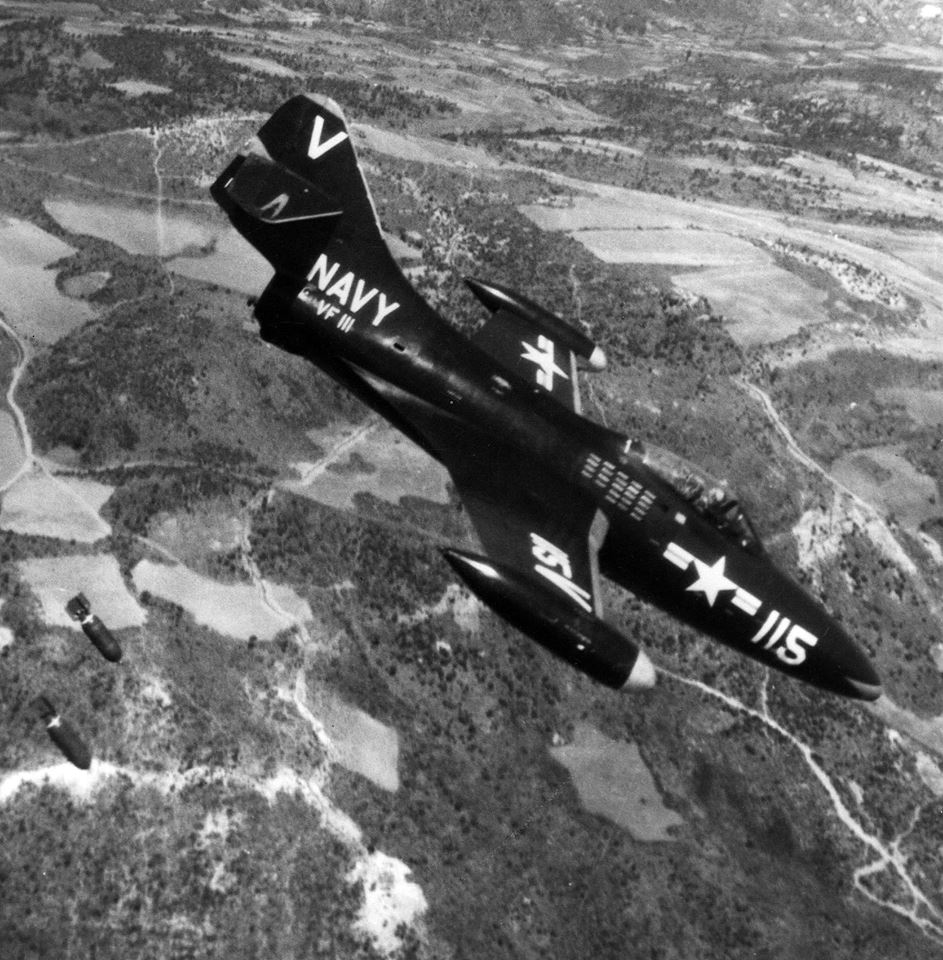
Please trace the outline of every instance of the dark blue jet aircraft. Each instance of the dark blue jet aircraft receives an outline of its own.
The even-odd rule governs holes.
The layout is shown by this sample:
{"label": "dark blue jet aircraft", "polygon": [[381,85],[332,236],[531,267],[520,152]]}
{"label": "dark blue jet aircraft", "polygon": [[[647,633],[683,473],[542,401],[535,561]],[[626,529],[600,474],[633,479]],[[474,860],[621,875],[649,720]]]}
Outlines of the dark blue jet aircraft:
{"label": "dark blue jet aircraft", "polygon": [[656,676],[647,655],[603,619],[600,573],[737,651],[804,681],[849,697],[874,701],[881,693],[880,682],[868,659],[823,607],[770,561],[740,505],[727,488],[669,452],[626,437],[581,416],[577,368],[603,369],[605,355],[588,337],[539,305],[497,284],[466,281],[491,316],[471,339],[445,322],[412,288],[388,250],[340,108],[324,96],[296,96],[280,107],[215,182],[210,192],[245,238],[265,256],[276,272],[254,307],[262,339],[308,359],[345,386],[448,468],[484,550],[482,554],[447,548],[443,555],[471,590],[510,623],[591,677],[614,688],[651,687]]}

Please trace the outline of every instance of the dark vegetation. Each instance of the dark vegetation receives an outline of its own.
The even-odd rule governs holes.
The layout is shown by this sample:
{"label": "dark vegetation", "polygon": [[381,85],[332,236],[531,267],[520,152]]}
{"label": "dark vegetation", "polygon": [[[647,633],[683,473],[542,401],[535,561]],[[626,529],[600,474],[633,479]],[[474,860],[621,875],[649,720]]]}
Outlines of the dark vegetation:
{"label": "dark vegetation", "polygon": [[938,456],[942,425],[934,419],[931,406],[926,420],[917,421],[910,417],[900,389],[943,390],[943,366],[937,362],[924,362],[879,351],[846,351],[833,353],[828,364],[807,362],[776,370],[771,379],[771,392],[776,406],[790,425],[801,446],[820,462],[827,464],[849,451],[890,444],[901,445],[911,462],[939,482],[943,480],[943,457]]}
{"label": "dark vegetation", "polygon": [[[227,48],[208,49],[207,36],[183,31],[164,32],[142,27],[126,27],[119,33],[78,37],[63,30],[61,20],[51,19],[14,21],[0,29],[0,128],[31,134],[41,133],[64,138],[133,126],[148,127],[206,112],[266,110],[297,92],[298,82],[294,77],[241,72],[221,56]],[[320,76],[317,87],[361,115],[406,120],[448,112],[451,108],[447,102],[386,84],[370,84],[337,76]],[[167,91],[153,90],[130,96],[113,85],[127,81],[142,81]],[[285,57],[284,67],[301,67],[307,72],[307,58]],[[242,52],[238,44],[231,52]]]}
{"label": "dark vegetation", "polygon": [[233,312],[245,310],[241,297],[211,295],[210,291],[177,279],[174,296],[166,297],[163,271],[153,259],[140,258],[142,288],[138,297],[119,304],[97,321],[62,339],[30,364],[19,395],[40,450],[66,445],[79,453],[84,466],[100,466],[132,460],[188,461],[232,468],[268,470],[287,449],[308,455],[314,450],[304,431],[360,410],[355,401],[331,383],[310,376],[308,365],[259,349],[257,337],[233,323]]}

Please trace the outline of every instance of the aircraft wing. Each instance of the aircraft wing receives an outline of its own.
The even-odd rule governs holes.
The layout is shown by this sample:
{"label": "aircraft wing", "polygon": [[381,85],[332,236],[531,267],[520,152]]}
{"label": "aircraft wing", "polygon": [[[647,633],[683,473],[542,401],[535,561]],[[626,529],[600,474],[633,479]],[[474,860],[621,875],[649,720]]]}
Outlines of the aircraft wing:
{"label": "aircraft wing", "polygon": [[577,412],[581,409],[575,355],[556,341],[552,336],[534,329],[519,316],[506,309],[500,309],[489,317],[473,338],[473,342],[484,350],[506,368],[518,374],[526,381],[550,393],[562,404]]}
{"label": "aircraft wing", "polygon": [[498,456],[483,470],[467,463],[449,464],[450,472],[472,523],[490,560],[516,571],[518,575],[531,582],[539,593],[549,590],[567,605],[586,614],[601,617],[602,613],[598,553],[608,528],[606,516],[588,499],[581,498],[571,489],[542,477],[535,477],[526,464],[509,462]]}
{"label": "aircraft wing", "polygon": [[452,548],[443,551],[448,562],[471,590],[502,617],[537,642],[593,678],[616,689],[645,689],[656,681],[652,664],[636,643],[603,620],[598,554],[607,530],[606,516],[591,502],[544,475],[535,476],[525,463],[506,459],[491,448],[487,464],[465,458],[448,466],[486,553],[479,555]]}
{"label": "aircraft wing", "polygon": [[472,338],[475,343],[503,366],[534,385],[535,389],[548,391],[562,404],[579,413],[581,408],[577,376],[577,357],[584,358],[591,370],[601,370],[605,365],[605,354],[588,336],[539,305],[500,285],[467,278],[465,282],[478,299],[489,309],[491,315]]}
{"label": "aircraft wing", "polygon": [[388,407],[394,423],[446,466],[489,559],[511,570],[531,584],[539,595],[550,591],[575,611],[601,618],[602,609],[599,586],[598,553],[608,528],[608,519],[593,501],[556,478],[534,470],[534,463],[494,438],[482,434],[454,416],[421,401],[375,376],[359,369],[354,372]]}

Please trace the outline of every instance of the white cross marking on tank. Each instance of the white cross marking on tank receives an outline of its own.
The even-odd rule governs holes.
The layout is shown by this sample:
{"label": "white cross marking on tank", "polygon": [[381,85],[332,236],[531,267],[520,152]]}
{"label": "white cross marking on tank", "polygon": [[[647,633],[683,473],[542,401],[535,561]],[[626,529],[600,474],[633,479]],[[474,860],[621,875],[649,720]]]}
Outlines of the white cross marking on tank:
{"label": "white cross marking on tank", "polygon": [[570,379],[565,371],[556,365],[554,357],[554,342],[547,337],[540,335],[536,346],[521,340],[521,344],[525,349],[525,353],[521,354],[522,358],[536,364],[538,368],[537,375],[537,383],[552,392],[554,373],[566,379]]}

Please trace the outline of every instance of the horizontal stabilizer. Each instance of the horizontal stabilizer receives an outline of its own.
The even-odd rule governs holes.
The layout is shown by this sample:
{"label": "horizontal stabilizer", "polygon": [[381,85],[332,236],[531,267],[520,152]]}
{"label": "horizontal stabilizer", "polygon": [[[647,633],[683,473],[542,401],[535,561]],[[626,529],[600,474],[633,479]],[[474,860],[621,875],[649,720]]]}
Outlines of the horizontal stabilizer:
{"label": "horizontal stabilizer", "polygon": [[228,194],[238,206],[255,219],[272,224],[339,216],[342,211],[338,203],[325,195],[312,184],[277,162],[250,154],[245,157],[243,162],[224,185]]}

